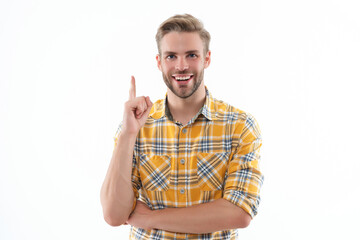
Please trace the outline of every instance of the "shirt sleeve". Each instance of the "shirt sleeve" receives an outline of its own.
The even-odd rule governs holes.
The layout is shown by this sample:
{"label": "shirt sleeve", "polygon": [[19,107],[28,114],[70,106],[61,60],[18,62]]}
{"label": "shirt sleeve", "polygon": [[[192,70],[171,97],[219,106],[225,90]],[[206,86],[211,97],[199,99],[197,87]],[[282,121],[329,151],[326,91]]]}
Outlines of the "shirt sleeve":
{"label": "shirt sleeve", "polygon": [[259,168],[260,153],[259,152],[262,142],[260,130],[255,118],[248,114],[247,113],[246,120],[242,123],[235,127],[235,132],[234,136],[238,138],[238,144],[234,151],[230,156],[229,166],[227,172],[227,178],[225,182],[223,198],[240,207],[246,211],[252,218],[257,214],[257,209],[260,202],[260,189],[263,183],[264,178]]}
{"label": "shirt sleeve", "polygon": [[[139,171],[137,163],[137,159],[135,151],[134,151],[133,155],[132,166],[132,186],[135,198],[134,199],[132,210],[132,211],[134,210],[136,205],[136,201],[139,197],[139,189],[141,188],[141,184]],[[122,124],[120,123],[118,128],[115,134],[114,139],[114,150],[116,146],[118,141],[118,137],[121,131],[121,128]]]}

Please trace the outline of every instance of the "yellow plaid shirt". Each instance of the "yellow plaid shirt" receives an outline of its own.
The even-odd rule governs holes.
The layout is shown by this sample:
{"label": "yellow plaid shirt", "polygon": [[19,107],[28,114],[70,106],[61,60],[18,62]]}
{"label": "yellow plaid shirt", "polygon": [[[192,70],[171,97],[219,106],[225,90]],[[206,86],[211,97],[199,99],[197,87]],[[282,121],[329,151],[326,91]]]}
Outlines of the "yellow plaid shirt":
{"label": "yellow plaid shirt", "polygon": [[[135,144],[133,161],[132,182],[136,198],[145,203],[153,210],[168,208],[176,208],[187,207],[212,201],[223,198],[242,208],[253,217],[257,214],[257,210],[260,200],[259,192],[263,181],[263,176],[259,170],[261,138],[259,128],[256,121],[252,116],[221,101],[214,99],[206,88],[206,100],[204,106],[194,118],[186,125],[173,121],[171,115],[166,106],[166,99],[157,101],[153,106],[149,116],[144,126],[140,131]],[[205,234],[192,234],[176,233],[154,229],[149,231],[131,226],[130,239],[216,239],[222,240],[227,239],[236,239],[237,231],[233,229]],[[116,133],[115,144],[120,130],[121,125]]]}

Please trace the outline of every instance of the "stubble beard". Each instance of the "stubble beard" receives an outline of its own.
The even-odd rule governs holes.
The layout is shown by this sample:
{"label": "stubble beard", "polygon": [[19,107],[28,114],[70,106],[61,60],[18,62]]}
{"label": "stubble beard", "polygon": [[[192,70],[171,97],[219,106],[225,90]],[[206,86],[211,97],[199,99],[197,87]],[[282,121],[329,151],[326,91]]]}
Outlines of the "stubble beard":
{"label": "stubble beard", "polygon": [[[190,91],[191,92],[187,92],[187,87],[184,87],[178,91],[177,92],[172,83],[172,81],[174,81],[172,77],[172,74],[166,75],[163,71],[162,76],[163,74],[163,79],[168,88],[178,97],[184,99],[185,99],[193,95],[197,90],[201,84],[203,80],[204,74],[204,69],[198,74],[200,75],[194,74],[192,81],[194,81],[194,83]],[[180,72],[177,74],[186,74],[186,72]]]}

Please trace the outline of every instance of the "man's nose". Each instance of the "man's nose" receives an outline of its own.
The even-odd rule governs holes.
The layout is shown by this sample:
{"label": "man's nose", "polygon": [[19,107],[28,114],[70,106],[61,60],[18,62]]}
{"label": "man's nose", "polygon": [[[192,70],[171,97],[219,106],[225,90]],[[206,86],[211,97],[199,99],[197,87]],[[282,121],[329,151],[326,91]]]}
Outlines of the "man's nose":
{"label": "man's nose", "polygon": [[188,69],[189,67],[189,66],[185,58],[183,58],[179,57],[175,67],[177,69],[175,70],[183,71]]}

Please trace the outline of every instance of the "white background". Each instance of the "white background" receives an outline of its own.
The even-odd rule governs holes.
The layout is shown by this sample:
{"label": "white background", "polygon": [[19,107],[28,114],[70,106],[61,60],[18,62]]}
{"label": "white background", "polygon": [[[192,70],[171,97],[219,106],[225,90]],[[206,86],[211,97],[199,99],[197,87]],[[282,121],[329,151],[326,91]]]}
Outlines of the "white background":
{"label": "white background", "polygon": [[153,101],[164,97],[166,89],[155,61],[157,50],[154,38],[158,25],[167,18],[178,13],[190,13],[202,20],[211,34],[212,63],[205,73],[205,83],[214,96],[255,115],[263,132],[262,167],[265,177],[259,213],[248,228],[239,231],[240,239],[359,239],[360,192],[359,187],[359,118],[360,42],[360,8],[357,1],[336,0],[330,1],[222,1],[123,1],[118,0],[96,1],[65,0],[61,1],[33,0],[0,0],[0,227],[0,239],[127,239],[129,227],[110,227],[103,221],[99,193],[112,153],[114,135],[122,116],[123,103],[127,99],[130,75],[136,76],[138,95],[149,95]]}

